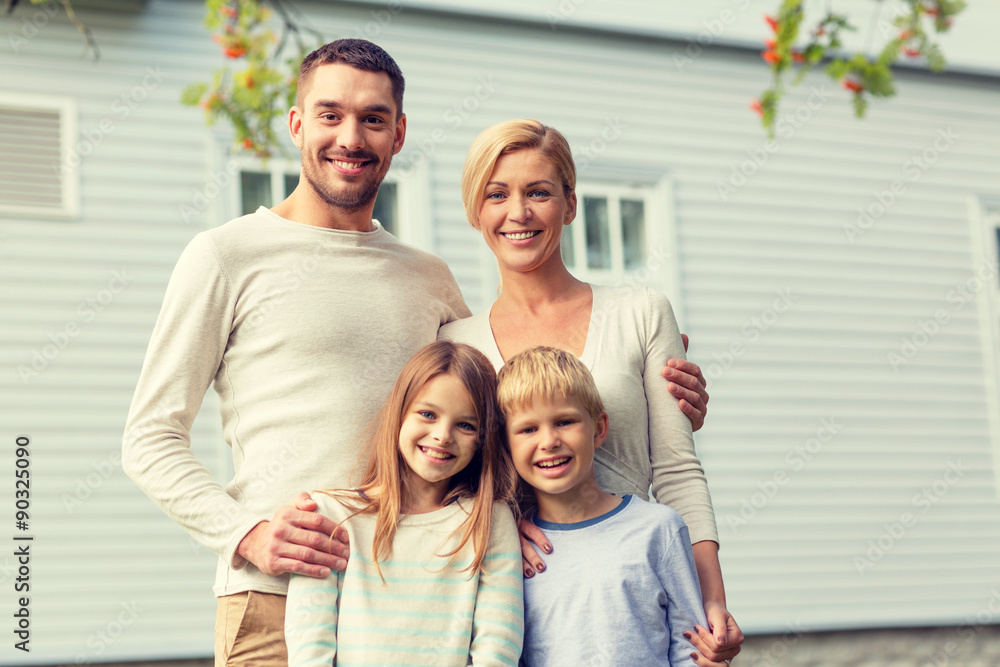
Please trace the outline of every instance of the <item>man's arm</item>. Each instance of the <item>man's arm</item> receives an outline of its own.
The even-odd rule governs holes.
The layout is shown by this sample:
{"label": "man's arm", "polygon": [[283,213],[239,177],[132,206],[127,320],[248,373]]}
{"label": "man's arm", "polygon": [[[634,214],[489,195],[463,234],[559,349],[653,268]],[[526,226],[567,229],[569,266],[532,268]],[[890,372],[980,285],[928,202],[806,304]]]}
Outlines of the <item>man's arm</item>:
{"label": "man's arm", "polygon": [[[668,380],[668,391],[677,399],[681,411],[688,417],[692,424],[692,431],[698,431],[704,424],[709,396],[706,390],[706,382],[699,366],[693,362],[682,359],[669,359],[661,372],[664,378]],[[685,353],[689,346],[689,340],[687,334],[681,334]]]}
{"label": "man's arm", "polygon": [[[251,532],[256,536],[242,550],[274,573],[304,568],[279,559],[301,560],[324,568],[338,565],[335,555],[318,556],[307,548],[329,537],[330,532],[303,535],[303,529],[315,528],[316,521],[282,508],[273,519],[250,512],[230,496],[190,451],[190,429],[205,394],[220,367],[228,341],[234,316],[235,298],[209,239],[204,233],[195,238],[183,252],[171,276],[134,395],[123,440],[123,469],[162,510],[196,539],[238,568],[246,564],[247,557],[236,552]],[[282,554],[268,562],[268,553]],[[346,548],[341,548],[337,556],[346,557]],[[319,523],[320,530],[334,527]]]}

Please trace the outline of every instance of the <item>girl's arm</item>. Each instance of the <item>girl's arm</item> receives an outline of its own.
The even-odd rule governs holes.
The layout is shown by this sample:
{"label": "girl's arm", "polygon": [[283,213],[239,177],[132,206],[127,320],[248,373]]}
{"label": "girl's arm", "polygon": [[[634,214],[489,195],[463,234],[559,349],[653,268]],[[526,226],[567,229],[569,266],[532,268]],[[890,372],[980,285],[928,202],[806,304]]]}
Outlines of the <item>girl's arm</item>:
{"label": "girl's arm", "polygon": [[470,651],[470,662],[474,665],[482,665],[516,667],[522,650],[524,630],[523,583],[521,568],[521,555],[517,528],[510,510],[504,503],[496,503],[493,512],[493,522],[489,547],[484,563],[484,571],[480,573],[473,616],[472,639]]}
{"label": "girl's arm", "polygon": [[334,571],[326,579],[318,579],[296,574],[291,575],[286,602],[285,621],[285,635],[289,667],[301,667],[334,664],[337,651],[337,631],[340,584],[344,573]]}

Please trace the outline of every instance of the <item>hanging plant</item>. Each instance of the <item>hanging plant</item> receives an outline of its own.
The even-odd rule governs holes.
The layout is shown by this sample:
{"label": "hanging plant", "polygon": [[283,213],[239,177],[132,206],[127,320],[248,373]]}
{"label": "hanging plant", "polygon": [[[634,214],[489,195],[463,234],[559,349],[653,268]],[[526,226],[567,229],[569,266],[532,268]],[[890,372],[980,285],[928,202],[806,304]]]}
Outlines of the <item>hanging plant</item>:
{"label": "hanging plant", "polygon": [[[205,111],[207,124],[212,125],[220,119],[227,120],[234,130],[236,152],[248,152],[263,158],[271,157],[281,146],[273,127],[275,119],[282,118],[295,101],[299,65],[304,56],[323,42],[321,34],[292,19],[285,4],[276,0],[271,3],[284,22],[280,40],[268,24],[272,14],[271,8],[256,0],[206,0],[206,13],[205,23],[226,59],[234,62],[214,72],[211,83],[197,83],[187,86],[180,97],[183,104],[201,106]],[[280,61],[290,34],[294,37],[295,47],[291,56]]]}
{"label": "hanging plant", "polygon": [[846,53],[841,51],[843,31],[856,31],[846,16],[829,11],[817,22],[810,25],[805,33],[807,39],[803,45],[800,40],[806,20],[802,0],[784,0],[775,15],[764,17],[773,34],[760,54],[773,74],[773,84],[749,105],[761,118],[762,124],[772,138],[779,103],[784,93],[786,80],[794,74],[790,85],[798,85],[812,68],[826,61],[825,72],[851,95],[856,117],[863,117],[872,98],[889,98],[896,94],[891,66],[901,58],[923,59],[931,70],[936,72],[944,70],[945,60],[938,46],[932,40],[931,36],[948,31],[955,17],[967,4],[961,0],[908,0],[892,22],[881,21],[877,26],[883,37],[890,38],[878,55],[873,57],[862,52]]}

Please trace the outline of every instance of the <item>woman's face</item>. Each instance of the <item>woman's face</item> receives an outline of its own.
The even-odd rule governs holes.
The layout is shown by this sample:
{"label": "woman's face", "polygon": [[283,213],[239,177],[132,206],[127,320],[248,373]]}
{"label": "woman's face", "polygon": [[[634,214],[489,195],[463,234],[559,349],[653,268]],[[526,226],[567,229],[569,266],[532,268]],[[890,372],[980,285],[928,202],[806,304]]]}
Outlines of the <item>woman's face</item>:
{"label": "woman's face", "polygon": [[554,165],[538,149],[525,149],[501,156],[497,161],[483,194],[479,212],[480,229],[487,244],[495,255],[502,269],[526,272],[548,266],[555,261],[561,265],[560,242],[563,227],[574,219],[576,210],[576,193],[567,198],[564,194],[563,184]]}

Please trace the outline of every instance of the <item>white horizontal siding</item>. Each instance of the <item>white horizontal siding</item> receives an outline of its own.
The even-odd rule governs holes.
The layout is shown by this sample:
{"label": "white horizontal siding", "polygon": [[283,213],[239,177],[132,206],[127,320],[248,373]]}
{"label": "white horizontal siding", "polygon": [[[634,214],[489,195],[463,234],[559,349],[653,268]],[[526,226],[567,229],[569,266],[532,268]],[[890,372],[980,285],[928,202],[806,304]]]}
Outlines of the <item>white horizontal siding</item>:
{"label": "white horizontal siding", "polygon": [[[539,23],[550,33],[573,27],[600,30],[608,30],[679,39],[686,44],[696,39],[715,44],[761,44],[771,31],[763,19],[764,14],[775,14],[780,4],[769,0],[702,0],[698,2],[667,2],[657,0],[508,0],[501,5],[470,0],[394,0],[390,3],[367,0],[349,0],[369,7],[369,23],[380,14],[384,20],[390,7],[397,14],[410,8],[462,13],[481,17],[485,20],[513,18]],[[1000,20],[1000,8],[993,2],[972,3],[959,15],[950,31],[936,38],[951,64],[956,67],[997,72],[1000,68],[1000,54],[997,50],[994,29]],[[809,26],[831,10],[846,16],[858,31],[845,33],[841,38],[847,50],[870,49],[873,54],[896,32],[891,26],[893,17],[908,4],[898,0],[874,4],[868,0],[841,0],[834,5],[820,0],[807,0],[804,5]]]}
{"label": "white horizontal siding", "polygon": [[[858,123],[841,91],[833,94],[745,185],[723,202],[717,186],[767,141],[746,104],[768,84],[756,55],[709,51],[680,70],[673,57],[686,43],[447,16],[407,8],[371,37],[396,57],[407,77],[408,137],[395,169],[429,146],[434,249],[448,260],[474,311],[484,307],[493,287],[459,200],[458,180],[467,147],[481,128],[510,117],[536,117],[563,130],[579,156],[608,119],[621,118],[626,130],[599,158],[608,165],[639,165],[672,176],[682,298],[674,304],[693,339],[692,357],[709,371],[733,341],[745,342],[745,352],[713,382],[709,423],[697,438],[717,507],[729,603],[745,631],[946,623],[958,623],[981,608],[984,587],[1000,584],[994,457],[999,445],[989,440],[978,311],[970,301],[912,362],[894,373],[885,358],[972,273],[966,197],[977,193],[1000,195],[1000,94],[997,83],[899,74],[899,96]],[[183,246],[198,230],[222,222],[225,195],[187,223],[180,212],[218,169],[226,132],[204,129],[201,110],[179,106],[179,92],[223,61],[201,25],[201,2],[87,3],[87,20],[103,52],[99,64],[79,59],[80,34],[57,18],[16,54],[0,49],[0,89],[37,94],[57,90],[78,100],[81,137],[110,116],[116,127],[81,164],[82,212],[78,221],[0,220],[0,393],[4,438],[26,432],[33,437],[36,532],[32,609],[35,632],[30,660],[0,652],[3,665],[208,654],[211,650],[213,555],[198,549],[116,469],[72,514],[63,497],[119,449],[124,420],[167,277]],[[950,126],[960,138],[853,246],[843,232],[873,196],[903,176],[902,164]],[[906,511],[919,513],[912,496],[939,478],[955,458],[971,470],[862,576],[852,560]],[[309,4],[301,8],[326,37],[357,36],[376,5]],[[193,434],[196,453],[223,480],[228,467],[212,391]],[[16,369],[74,321],[80,334],[28,385],[19,380]],[[789,481],[743,527],[727,521],[779,470]],[[814,436],[823,418],[833,418],[843,429],[798,471],[786,459]],[[102,293],[114,271],[125,271],[133,280],[92,322],[80,317],[80,304]],[[742,328],[787,288],[799,298],[752,342]],[[123,119],[111,106],[158,66],[169,76]],[[579,10],[664,22],[648,4],[592,2]],[[132,600],[143,610],[126,632],[102,650],[96,638]],[[484,77],[497,88],[455,127],[453,107],[474,95]],[[821,78],[789,93],[783,111],[794,112]],[[695,22],[702,3],[670,3],[671,13]]]}

